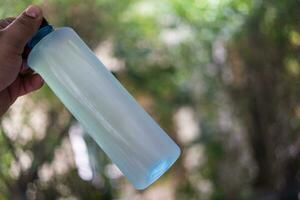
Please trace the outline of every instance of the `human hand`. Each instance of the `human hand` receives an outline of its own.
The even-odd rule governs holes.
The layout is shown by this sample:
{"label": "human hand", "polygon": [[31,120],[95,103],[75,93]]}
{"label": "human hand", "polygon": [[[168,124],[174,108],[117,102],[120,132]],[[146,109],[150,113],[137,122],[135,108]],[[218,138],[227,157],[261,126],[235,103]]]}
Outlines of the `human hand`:
{"label": "human hand", "polygon": [[43,85],[43,81],[41,77],[33,72],[26,64],[26,60],[22,58],[22,54],[24,50],[26,44],[35,33],[38,29],[42,21],[42,12],[40,8],[36,6],[29,6],[25,11],[16,18],[8,18],[0,20],[0,118],[15,101],[18,97],[38,89]]}

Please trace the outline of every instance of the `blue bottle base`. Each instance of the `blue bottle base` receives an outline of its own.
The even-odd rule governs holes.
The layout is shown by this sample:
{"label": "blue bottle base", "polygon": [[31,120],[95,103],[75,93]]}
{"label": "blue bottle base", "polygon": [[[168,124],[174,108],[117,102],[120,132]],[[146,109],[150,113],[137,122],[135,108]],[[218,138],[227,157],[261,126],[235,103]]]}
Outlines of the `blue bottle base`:
{"label": "blue bottle base", "polygon": [[141,190],[145,189],[146,188],[153,183],[158,179],[173,165],[180,155],[180,149],[178,149],[178,150],[174,155],[173,157],[165,159],[160,160],[160,161],[153,165],[154,166],[150,168],[149,171],[145,177],[145,181],[142,182],[144,183],[136,184],[134,186],[135,188]]}

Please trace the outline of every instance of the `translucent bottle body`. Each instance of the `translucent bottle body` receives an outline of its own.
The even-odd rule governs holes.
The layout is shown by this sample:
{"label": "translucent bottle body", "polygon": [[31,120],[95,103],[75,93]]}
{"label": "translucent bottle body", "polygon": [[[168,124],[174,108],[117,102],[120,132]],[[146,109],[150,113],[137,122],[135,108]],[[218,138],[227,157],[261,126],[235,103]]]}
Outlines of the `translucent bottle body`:
{"label": "translucent bottle body", "polygon": [[176,160],[180,154],[180,149],[174,142],[156,123],[143,109],[117,80],[104,66],[87,46],[71,28],[61,28],[52,32],[45,37],[33,48],[28,57],[28,65],[41,75],[49,86],[84,128],[92,137],[129,180],[137,189],[144,189],[160,177]]}

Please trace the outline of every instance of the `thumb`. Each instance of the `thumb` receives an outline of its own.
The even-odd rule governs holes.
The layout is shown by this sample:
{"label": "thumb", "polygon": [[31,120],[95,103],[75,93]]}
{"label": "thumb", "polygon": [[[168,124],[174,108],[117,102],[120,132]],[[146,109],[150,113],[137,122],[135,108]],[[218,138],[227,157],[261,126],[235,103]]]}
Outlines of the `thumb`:
{"label": "thumb", "polygon": [[38,29],[42,21],[42,10],[38,7],[39,6],[31,5],[22,13],[8,26],[5,28],[3,36],[5,39],[4,41],[6,42],[8,46],[12,47],[17,53],[22,53],[23,50],[26,44],[36,32]]}

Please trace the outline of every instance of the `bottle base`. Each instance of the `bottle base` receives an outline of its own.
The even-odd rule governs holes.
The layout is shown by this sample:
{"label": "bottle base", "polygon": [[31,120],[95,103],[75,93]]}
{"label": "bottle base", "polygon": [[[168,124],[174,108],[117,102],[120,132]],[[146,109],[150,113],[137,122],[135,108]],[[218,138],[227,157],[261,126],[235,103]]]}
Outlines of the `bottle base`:
{"label": "bottle base", "polygon": [[180,155],[180,149],[177,154],[173,157],[168,159],[165,159],[161,160],[152,166],[149,171],[145,177],[145,180],[143,184],[138,184],[134,185],[135,188],[139,190],[141,190],[145,189],[153,183],[169,169],[175,162],[179,157]]}

